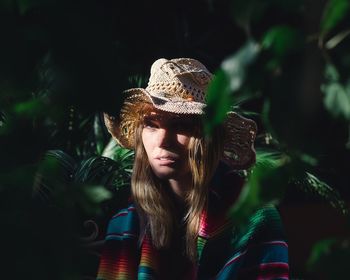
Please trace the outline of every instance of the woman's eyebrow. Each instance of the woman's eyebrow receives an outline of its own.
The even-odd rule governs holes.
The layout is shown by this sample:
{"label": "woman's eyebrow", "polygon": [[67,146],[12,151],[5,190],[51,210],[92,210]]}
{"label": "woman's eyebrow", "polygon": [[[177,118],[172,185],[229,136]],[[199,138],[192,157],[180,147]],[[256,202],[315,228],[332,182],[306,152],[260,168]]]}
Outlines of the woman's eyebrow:
{"label": "woman's eyebrow", "polygon": [[143,117],[143,119],[150,120],[157,120],[161,117],[157,114],[145,114]]}

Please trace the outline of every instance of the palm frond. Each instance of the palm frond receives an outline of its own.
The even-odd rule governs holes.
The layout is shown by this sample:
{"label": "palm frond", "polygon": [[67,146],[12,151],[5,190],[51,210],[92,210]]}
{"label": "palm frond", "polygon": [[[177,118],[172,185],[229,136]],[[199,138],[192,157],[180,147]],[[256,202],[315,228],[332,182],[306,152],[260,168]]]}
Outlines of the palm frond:
{"label": "palm frond", "polygon": [[134,151],[124,148],[117,144],[116,141],[111,138],[109,142],[106,146],[102,153],[102,156],[106,157],[118,162],[123,168],[125,170],[130,173],[132,169],[134,158]]}
{"label": "palm frond", "polygon": [[268,149],[261,148],[257,148],[259,149],[256,149],[256,161],[255,165],[257,166],[268,167],[268,168],[280,166],[286,159],[287,161],[287,156],[284,154],[277,151],[272,151]]}
{"label": "palm frond", "polygon": [[308,193],[315,194],[317,195],[329,203],[333,207],[339,210],[344,214],[348,214],[349,210],[345,202],[341,197],[338,191],[330,186],[325,182],[321,180],[314,175],[306,171],[304,177],[300,180],[293,181],[303,190]]}

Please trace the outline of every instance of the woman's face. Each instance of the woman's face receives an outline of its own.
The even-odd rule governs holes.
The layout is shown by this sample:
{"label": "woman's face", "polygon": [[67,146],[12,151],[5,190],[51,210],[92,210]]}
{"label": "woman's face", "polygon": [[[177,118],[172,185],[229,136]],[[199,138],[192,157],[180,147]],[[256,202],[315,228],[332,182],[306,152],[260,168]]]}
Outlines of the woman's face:
{"label": "woman's face", "polygon": [[155,111],[146,115],[143,120],[142,141],[151,167],[156,176],[162,179],[174,179],[178,180],[189,174],[190,170],[188,160],[188,147],[190,138],[193,134],[193,120],[188,116],[182,116],[177,114]]}

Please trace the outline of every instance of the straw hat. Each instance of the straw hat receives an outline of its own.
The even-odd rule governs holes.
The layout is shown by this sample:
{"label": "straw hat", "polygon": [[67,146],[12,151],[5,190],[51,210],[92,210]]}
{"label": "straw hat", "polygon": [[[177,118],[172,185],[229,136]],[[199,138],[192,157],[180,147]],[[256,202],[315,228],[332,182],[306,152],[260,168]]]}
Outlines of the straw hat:
{"label": "straw hat", "polygon": [[[140,105],[147,103],[162,111],[180,114],[192,115],[190,114],[202,115],[206,106],[205,100],[206,90],[213,76],[202,63],[194,59],[186,58],[179,58],[169,60],[162,58],[157,60],[152,64],[150,77],[147,88],[133,88],[125,91],[126,97],[120,113],[120,116],[116,118],[105,113],[104,116],[106,127],[115,140],[122,146],[126,148],[133,149],[134,145],[134,135],[136,128],[136,124],[140,117]],[[224,160],[230,164],[234,169],[245,169],[252,165],[255,161],[255,151],[253,146],[257,129],[254,121],[245,118],[233,112],[229,112],[225,121],[224,126],[226,130],[226,138],[224,142]]]}

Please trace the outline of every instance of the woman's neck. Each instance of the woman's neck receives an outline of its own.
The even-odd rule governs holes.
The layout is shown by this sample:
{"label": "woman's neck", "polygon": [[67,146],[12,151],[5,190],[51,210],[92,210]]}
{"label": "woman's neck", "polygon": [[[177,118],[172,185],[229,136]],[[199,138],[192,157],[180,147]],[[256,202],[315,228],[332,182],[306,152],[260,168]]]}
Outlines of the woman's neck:
{"label": "woman's neck", "polygon": [[186,195],[190,188],[192,183],[192,179],[189,173],[188,175],[178,180],[179,179],[169,179],[168,181],[170,189],[174,194],[177,200],[184,201],[186,197]]}

